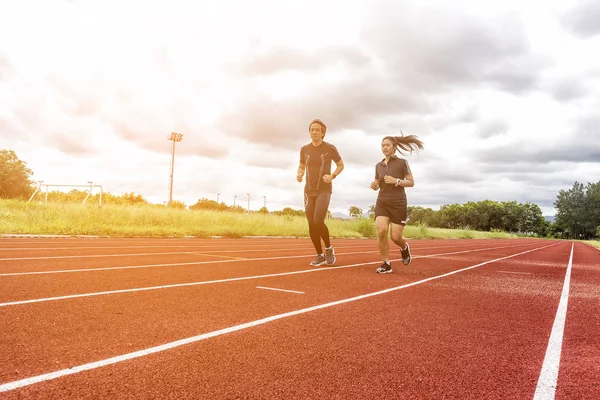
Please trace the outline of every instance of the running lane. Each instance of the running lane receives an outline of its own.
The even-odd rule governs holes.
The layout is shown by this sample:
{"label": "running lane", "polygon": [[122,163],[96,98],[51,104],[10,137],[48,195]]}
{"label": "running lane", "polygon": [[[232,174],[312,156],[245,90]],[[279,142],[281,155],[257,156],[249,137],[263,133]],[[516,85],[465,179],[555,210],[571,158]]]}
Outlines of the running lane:
{"label": "running lane", "polygon": [[600,250],[581,243],[575,243],[570,293],[566,318],[564,339],[560,361],[556,399],[600,399]]}
{"label": "running lane", "polygon": [[[551,247],[531,246],[529,253],[517,254],[528,249],[512,249],[494,257],[484,253],[475,265],[472,260],[418,259],[407,268],[386,276],[377,276],[369,269],[343,269],[278,279],[277,285],[298,288],[303,285],[314,292],[301,294],[252,289],[248,282],[228,285],[229,291],[204,292],[213,306],[199,309],[210,310],[216,327],[219,313],[230,325],[236,318],[249,322],[261,316],[293,311],[278,319],[266,321],[160,352],[75,374],[45,381],[4,393],[11,398],[208,398],[532,398],[560,295],[571,248],[570,243],[544,242]],[[150,308],[130,335],[142,337],[154,334],[162,326],[140,323],[153,321]],[[194,302],[182,292],[164,292],[161,300],[167,311],[180,301],[190,305]],[[193,314],[174,315],[161,329],[168,331],[185,321]],[[430,280],[418,284],[419,266],[428,271]],[[91,309],[100,309],[108,298],[88,303]],[[120,320],[138,319],[137,309]],[[325,308],[305,309],[320,304],[331,303]],[[100,348],[106,344],[99,340],[96,345]],[[134,304],[124,303],[126,311]],[[353,298],[359,293],[369,297]],[[82,351],[75,346],[70,352]]]}

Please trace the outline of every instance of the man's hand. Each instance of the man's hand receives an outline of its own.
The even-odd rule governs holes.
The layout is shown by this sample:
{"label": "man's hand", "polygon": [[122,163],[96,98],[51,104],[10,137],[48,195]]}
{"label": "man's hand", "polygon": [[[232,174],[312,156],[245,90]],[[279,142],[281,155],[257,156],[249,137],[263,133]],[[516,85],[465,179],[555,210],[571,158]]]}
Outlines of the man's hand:
{"label": "man's hand", "polygon": [[374,190],[378,190],[379,188],[379,181],[377,180],[375,180],[371,182],[370,187],[370,188]]}
{"label": "man's hand", "polygon": [[298,182],[302,182],[303,179],[303,175],[297,175],[297,176],[296,178]]}

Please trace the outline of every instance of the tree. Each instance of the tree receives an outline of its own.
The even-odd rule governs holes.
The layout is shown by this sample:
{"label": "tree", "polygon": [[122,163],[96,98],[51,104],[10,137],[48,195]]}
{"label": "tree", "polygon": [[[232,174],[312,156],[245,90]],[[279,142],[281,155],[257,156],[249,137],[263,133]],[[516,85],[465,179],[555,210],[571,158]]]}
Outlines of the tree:
{"label": "tree", "polygon": [[370,219],[375,219],[375,204],[369,206],[368,215]]}
{"label": "tree", "polygon": [[547,222],[544,218],[541,210],[538,205],[528,202],[523,205],[523,219],[521,223],[521,227],[520,231],[524,233],[535,233],[541,236],[545,236],[545,233],[547,229]]}
{"label": "tree", "polygon": [[586,190],[586,211],[588,218],[588,222],[586,227],[589,232],[597,237],[600,237],[600,181],[596,183],[588,183]]}
{"label": "tree", "polygon": [[0,150],[0,198],[19,198],[24,199],[29,197],[34,192],[33,183],[29,178],[33,173],[30,169],[26,167],[26,163],[20,160],[13,150]]}
{"label": "tree", "polygon": [[279,211],[274,211],[273,214],[287,216],[285,215],[294,216],[305,216],[305,212],[302,210],[295,210],[290,207],[286,207]]}
{"label": "tree", "polygon": [[349,209],[349,215],[354,218],[360,218],[363,214],[363,210],[359,208],[356,206],[351,206]]}
{"label": "tree", "polygon": [[408,221],[408,225],[424,225],[433,226],[434,222],[435,211],[430,208],[426,208],[419,206],[408,206],[407,209]]}
{"label": "tree", "polygon": [[569,238],[578,238],[584,232],[584,226],[586,222],[585,203],[586,194],[585,189],[582,183],[575,182],[572,189],[568,190],[561,190],[558,195],[554,205],[557,211],[555,223],[565,232],[567,233]]}

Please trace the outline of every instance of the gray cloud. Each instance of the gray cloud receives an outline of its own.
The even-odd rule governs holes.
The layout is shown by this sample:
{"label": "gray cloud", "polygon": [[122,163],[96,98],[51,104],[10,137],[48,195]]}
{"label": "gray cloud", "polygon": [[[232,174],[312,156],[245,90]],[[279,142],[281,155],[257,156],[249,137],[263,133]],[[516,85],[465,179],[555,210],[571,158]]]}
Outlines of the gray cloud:
{"label": "gray cloud", "polygon": [[562,19],[563,24],[571,31],[582,37],[591,37],[600,34],[600,4],[598,1],[588,0],[579,3],[565,14]]}
{"label": "gray cloud", "polygon": [[588,148],[589,144],[581,143],[566,143],[560,144],[556,144],[535,146],[521,147],[506,145],[482,152],[476,158],[478,161],[501,165],[512,164],[522,161],[530,163],[545,163],[562,161],[577,162],[598,162],[600,159],[600,145],[591,145],[594,147]]}
{"label": "gray cloud", "polygon": [[567,77],[561,77],[548,84],[549,90],[555,99],[559,101],[567,101],[581,98],[587,94],[589,90],[587,86],[583,83],[584,79],[593,79],[593,77],[576,77],[571,76]]}
{"label": "gray cloud", "polygon": [[426,182],[444,182],[456,184],[471,184],[489,179],[490,176],[482,173],[476,166],[464,164],[446,162],[444,168],[439,168],[440,163],[433,163],[425,164],[422,168],[424,169],[424,173],[420,176],[415,177],[415,180]]}
{"label": "gray cloud", "polygon": [[218,120],[217,128],[231,136],[240,137],[253,143],[261,143],[284,148],[295,148],[307,141],[308,135],[308,123],[315,118],[321,118],[328,126],[328,131],[346,129],[363,129],[369,131],[375,126],[374,118],[396,113],[412,111],[424,111],[429,108],[424,99],[405,91],[387,86],[381,78],[364,78],[350,82],[320,89],[321,93],[313,98],[305,98],[283,101],[277,101],[264,96],[248,93],[246,98],[251,99],[235,108],[240,111],[225,114]]}
{"label": "gray cloud", "polygon": [[454,9],[426,10],[415,12],[403,4],[392,5],[386,2],[385,7],[377,8],[372,18],[380,22],[368,27],[365,31],[366,46],[372,47],[380,59],[384,60],[389,67],[390,75],[396,73],[398,79],[416,89],[441,90],[440,86],[450,86],[479,85],[487,82],[512,92],[520,92],[534,87],[543,62],[530,53],[523,24],[518,16],[510,14],[485,21],[475,19]]}
{"label": "gray cloud", "polygon": [[73,129],[57,131],[47,136],[43,137],[43,143],[49,147],[54,148],[66,154],[80,156],[85,156],[100,152],[100,150],[93,143],[93,139],[94,135],[89,133],[82,133],[80,130],[72,128]]}
{"label": "gray cloud", "polygon": [[476,133],[481,137],[486,139],[495,136],[505,134],[508,130],[510,126],[507,121],[499,120],[491,120],[480,123]]}
{"label": "gray cloud", "polygon": [[517,160],[514,162],[508,163],[500,168],[495,164],[482,163],[477,165],[475,169],[488,176],[495,175],[495,174],[512,179],[516,177],[517,175],[526,177],[528,176],[532,177],[545,175],[551,180],[554,174],[565,170],[565,165],[562,163],[532,163],[527,160]]}
{"label": "gray cloud", "polygon": [[542,67],[533,62],[528,66],[517,67],[508,63],[491,70],[484,79],[486,79],[491,81],[501,89],[509,93],[520,94],[536,87],[538,83],[540,74]]}
{"label": "gray cloud", "polygon": [[582,115],[572,122],[570,130],[559,134],[553,133],[549,135],[548,140],[529,143],[525,141],[519,144],[509,143],[474,153],[473,161],[487,164],[495,168],[500,165],[504,168],[512,168],[520,170],[523,163],[532,166],[536,164],[547,166],[547,163],[556,162],[587,163],[600,163],[600,116],[599,112]]}
{"label": "gray cloud", "polygon": [[129,115],[126,122],[110,122],[110,128],[120,137],[145,149],[160,153],[171,152],[172,142],[167,139],[172,132],[183,133],[183,141],[176,143],[176,154],[183,156],[199,156],[214,159],[222,159],[230,153],[226,143],[227,139],[220,136],[213,128],[194,125],[182,120],[169,124],[162,118],[158,118],[148,112],[138,114],[137,116]]}
{"label": "gray cloud", "polygon": [[[366,26],[356,49],[334,48],[311,55],[297,51],[278,49],[258,57],[253,55],[239,62],[248,75],[260,74],[262,79],[287,69],[310,72],[341,61],[347,65],[352,77],[347,81],[312,90],[310,98],[275,100],[249,90],[233,109],[239,110],[225,114],[218,120],[218,129],[229,135],[242,138],[254,143],[266,143],[278,147],[296,147],[305,141],[305,124],[315,117],[323,119],[333,129],[353,129],[380,134],[407,127],[401,122],[411,115],[435,115],[442,105],[435,100],[462,88],[493,87],[513,93],[520,93],[535,88],[542,64],[540,60],[530,53],[523,25],[518,16],[509,14],[499,18],[482,21],[451,10],[418,13],[408,5],[386,4],[367,16],[378,23]],[[477,109],[473,108],[463,111],[460,117],[465,122],[472,122],[478,118]]]}

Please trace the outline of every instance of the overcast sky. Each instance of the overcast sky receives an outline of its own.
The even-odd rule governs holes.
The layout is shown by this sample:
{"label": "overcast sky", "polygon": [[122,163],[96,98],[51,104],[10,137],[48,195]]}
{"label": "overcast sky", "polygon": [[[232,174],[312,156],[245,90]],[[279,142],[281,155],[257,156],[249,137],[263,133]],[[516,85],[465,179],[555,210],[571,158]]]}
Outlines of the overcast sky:
{"label": "overcast sky", "polygon": [[440,205],[485,200],[538,203],[545,215],[554,215],[553,204],[560,189],[570,189],[575,181],[586,183],[600,181],[600,1],[499,1],[263,0],[168,1],[0,0],[0,149],[12,149],[34,172],[33,179],[52,184],[84,184],[91,180],[113,194],[134,192],[157,204],[168,200],[172,131],[185,135],[176,148],[173,198],[191,205],[203,197],[238,204],[258,210],[266,201],[268,209],[303,208],[303,185],[295,181],[300,146],[309,143],[308,122],[317,117],[329,126],[325,140],[337,146],[347,168],[334,182],[331,211],[347,213],[351,205],[367,210],[377,195],[368,187],[381,156],[381,138],[400,132],[417,135],[425,142],[425,150],[407,157],[417,184],[408,190],[409,204],[439,209]]}

